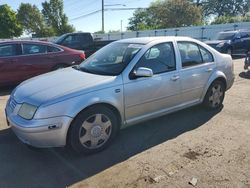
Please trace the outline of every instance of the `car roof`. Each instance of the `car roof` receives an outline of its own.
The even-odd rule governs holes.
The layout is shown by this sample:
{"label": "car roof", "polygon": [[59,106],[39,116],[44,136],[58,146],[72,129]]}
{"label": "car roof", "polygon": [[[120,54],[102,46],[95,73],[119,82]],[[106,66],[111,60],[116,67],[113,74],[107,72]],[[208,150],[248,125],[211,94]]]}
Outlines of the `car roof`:
{"label": "car roof", "polygon": [[34,43],[39,44],[50,45],[54,45],[54,43],[45,41],[33,40],[6,40],[4,41],[0,41],[0,44],[7,43],[9,44],[14,43],[12,44],[17,43]]}
{"label": "car roof", "polygon": [[116,42],[127,43],[134,43],[143,44],[147,44],[154,41],[167,40],[191,40],[193,39],[189,37],[173,36],[166,36],[160,37],[161,36],[157,37],[146,37],[134,38],[122,39]]}

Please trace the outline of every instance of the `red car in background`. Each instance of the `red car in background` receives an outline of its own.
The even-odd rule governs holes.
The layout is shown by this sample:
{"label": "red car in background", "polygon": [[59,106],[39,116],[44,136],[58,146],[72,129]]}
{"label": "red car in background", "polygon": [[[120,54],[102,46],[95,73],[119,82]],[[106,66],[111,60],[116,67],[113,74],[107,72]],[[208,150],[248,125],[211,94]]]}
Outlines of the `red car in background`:
{"label": "red car in background", "polygon": [[85,54],[84,52],[57,45],[52,43],[47,42],[35,41],[8,41],[4,42],[0,42],[0,86],[14,85],[19,83],[27,79],[44,73],[76,64],[80,64],[85,58]]}

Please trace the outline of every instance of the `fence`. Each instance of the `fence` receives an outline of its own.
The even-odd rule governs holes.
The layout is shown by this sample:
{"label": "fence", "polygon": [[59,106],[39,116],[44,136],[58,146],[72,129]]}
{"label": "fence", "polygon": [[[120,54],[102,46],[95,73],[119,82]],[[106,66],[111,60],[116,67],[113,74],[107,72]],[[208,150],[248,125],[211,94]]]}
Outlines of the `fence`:
{"label": "fence", "polygon": [[152,30],[142,31],[128,32],[118,33],[98,34],[94,34],[94,38],[97,38],[103,40],[115,40],[127,38],[141,37],[156,36],[187,36],[201,40],[209,40],[214,39],[217,33],[221,31],[230,30],[246,29],[250,29],[250,22],[242,22],[238,23],[225,24],[211,25],[201,26],[183,27],[167,29]]}
{"label": "fence", "polygon": [[[250,22],[239,22],[241,23],[221,24],[215,25],[197,26],[187,27],[171,28],[167,29],[151,30],[142,31],[126,32],[119,33],[97,34],[93,34],[94,38],[102,40],[117,40],[127,38],[141,37],[156,36],[188,36],[202,41],[214,39],[217,33],[221,31],[229,30],[248,29],[250,30]],[[24,39],[33,40],[42,40],[51,41],[55,39],[57,37],[43,38],[31,38],[25,37],[27,38],[18,38],[21,40],[26,40]],[[4,39],[0,39],[1,40],[3,41]],[[5,40],[9,40],[10,39],[5,39]]]}

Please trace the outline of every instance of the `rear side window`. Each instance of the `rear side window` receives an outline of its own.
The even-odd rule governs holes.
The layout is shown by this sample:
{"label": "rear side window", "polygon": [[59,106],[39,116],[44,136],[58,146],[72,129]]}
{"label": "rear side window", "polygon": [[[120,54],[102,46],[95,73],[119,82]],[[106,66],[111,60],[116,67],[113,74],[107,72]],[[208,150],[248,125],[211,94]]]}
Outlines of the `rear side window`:
{"label": "rear side window", "polygon": [[7,44],[3,45],[0,45],[0,57],[4,57],[13,56],[17,55],[17,49],[15,44]]}
{"label": "rear side window", "polygon": [[59,52],[61,51],[61,49],[51,46],[47,46],[47,51],[48,53]]}
{"label": "rear side window", "polygon": [[214,60],[213,56],[208,50],[201,46],[193,42],[178,42],[178,47],[180,52],[182,63],[182,67],[187,67],[192,66],[199,65],[203,63],[213,62]]}
{"label": "rear side window", "polygon": [[46,47],[45,45],[33,44],[23,44],[23,53],[24,55],[31,54],[37,54],[46,53]]}
{"label": "rear side window", "polygon": [[199,46],[202,57],[204,63],[213,62],[214,60],[213,55],[207,50],[201,46]]}

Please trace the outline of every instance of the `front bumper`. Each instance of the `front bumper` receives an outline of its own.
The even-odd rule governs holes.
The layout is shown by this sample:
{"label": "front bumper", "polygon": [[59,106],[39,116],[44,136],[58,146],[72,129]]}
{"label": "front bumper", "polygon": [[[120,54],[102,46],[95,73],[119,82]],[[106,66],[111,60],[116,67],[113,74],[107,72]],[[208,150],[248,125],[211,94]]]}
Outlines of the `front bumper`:
{"label": "front bumper", "polygon": [[70,117],[64,116],[45,119],[38,119],[26,120],[17,115],[15,112],[11,112],[11,110],[7,105],[6,109],[5,109],[7,121],[16,135],[23,143],[36,147],[44,148],[47,147],[61,147],[66,145],[67,133],[69,127],[72,120],[72,118]]}

